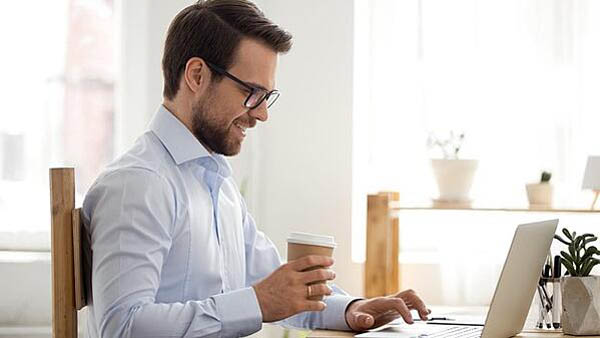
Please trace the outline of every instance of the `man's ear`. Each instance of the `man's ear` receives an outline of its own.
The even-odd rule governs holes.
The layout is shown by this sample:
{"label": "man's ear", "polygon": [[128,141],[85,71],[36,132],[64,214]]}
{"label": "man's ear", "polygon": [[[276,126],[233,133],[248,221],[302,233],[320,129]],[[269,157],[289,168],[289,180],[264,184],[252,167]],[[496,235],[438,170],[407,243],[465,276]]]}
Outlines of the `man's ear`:
{"label": "man's ear", "polygon": [[211,74],[204,60],[198,57],[193,57],[188,60],[183,74],[185,83],[191,92],[196,93],[203,90],[210,81]]}

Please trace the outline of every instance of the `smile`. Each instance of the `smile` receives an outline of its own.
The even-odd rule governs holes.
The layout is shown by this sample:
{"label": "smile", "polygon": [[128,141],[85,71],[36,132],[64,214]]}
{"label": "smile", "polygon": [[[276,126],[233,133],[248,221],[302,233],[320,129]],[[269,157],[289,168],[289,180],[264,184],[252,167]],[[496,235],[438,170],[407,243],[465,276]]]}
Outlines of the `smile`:
{"label": "smile", "polygon": [[242,126],[237,123],[233,122],[234,126],[240,129],[243,136],[244,135],[245,137],[246,133],[246,129],[248,128]]}

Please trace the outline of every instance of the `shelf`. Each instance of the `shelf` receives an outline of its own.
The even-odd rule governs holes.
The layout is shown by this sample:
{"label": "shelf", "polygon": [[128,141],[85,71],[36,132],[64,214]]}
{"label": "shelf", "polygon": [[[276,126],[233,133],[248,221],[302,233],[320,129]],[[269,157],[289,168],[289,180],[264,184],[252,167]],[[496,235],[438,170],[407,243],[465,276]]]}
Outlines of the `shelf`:
{"label": "shelf", "polygon": [[384,296],[401,290],[399,265],[400,245],[399,237],[400,231],[400,214],[404,211],[441,211],[454,210],[472,212],[555,213],[570,213],[593,216],[600,215],[600,210],[593,210],[585,205],[571,201],[575,206],[558,205],[554,207],[531,207],[525,204],[525,200],[521,205],[517,202],[513,205],[506,203],[491,201],[478,201],[460,204],[452,203],[436,203],[432,200],[421,202],[400,201],[400,192],[381,192],[376,194],[368,194],[367,200],[366,254],[365,267],[365,287],[364,296],[371,297]]}
{"label": "shelf", "polygon": [[542,212],[565,213],[600,213],[600,210],[595,209],[571,207],[552,207],[550,208],[542,206],[538,207],[512,206],[503,207],[482,205],[475,203],[471,205],[467,203],[439,203],[435,202],[421,203],[404,203],[397,201],[390,201],[389,205],[390,211],[413,210],[453,210],[476,211],[488,211],[511,212]]}

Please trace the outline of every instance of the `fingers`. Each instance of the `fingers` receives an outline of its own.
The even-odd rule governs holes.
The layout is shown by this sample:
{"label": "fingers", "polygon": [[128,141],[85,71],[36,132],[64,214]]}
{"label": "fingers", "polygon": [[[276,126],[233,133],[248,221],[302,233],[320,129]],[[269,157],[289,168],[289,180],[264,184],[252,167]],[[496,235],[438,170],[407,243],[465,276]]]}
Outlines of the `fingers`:
{"label": "fingers", "polygon": [[323,311],[326,307],[326,303],[325,303],[321,301],[316,301],[306,300],[300,304],[300,306],[297,310],[297,312],[312,311]]}
{"label": "fingers", "polygon": [[333,291],[329,286],[324,283],[319,283],[315,284],[312,284],[306,287],[310,287],[310,295],[311,297],[318,296],[327,296],[331,295]]}
{"label": "fingers", "polygon": [[313,255],[309,255],[293,261],[289,262],[288,265],[294,270],[299,272],[307,269],[313,267],[317,266],[328,267],[332,265],[334,261],[333,258],[326,256]]}
{"label": "fingers", "polygon": [[375,324],[375,320],[372,315],[365,313],[361,312],[353,313],[354,319],[353,318],[354,324],[354,328],[358,331],[363,331],[369,329]]}
{"label": "fingers", "polygon": [[405,322],[409,324],[413,324],[414,322],[412,316],[409,309],[401,298],[397,298],[393,297],[395,298],[387,298],[388,301],[391,302],[391,306],[397,311],[404,320]]}
{"label": "fingers", "polygon": [[379,327],[379,323],[381,325],[389,324],[388,323],[393,321],[401,317],[398,313],[394,311],[393,313],[386,314],[376,319],[376,323]]}
{"label": "fingers", "polygon": [[422,320],[426,320],[431,311],[427,307],[423,301],[413,290],[409,289],[398,294],[396,297],[399,297],[403,299],[410,309],[415,309],[418,311],[419,315]]}
{"label": "fingers", "polygon": [[333,280],[335,279],[335,273],[333,270],[325,269],[318,269],[305,272],[301,272],[300,279],[300,283],[307,284],[315,282]]}

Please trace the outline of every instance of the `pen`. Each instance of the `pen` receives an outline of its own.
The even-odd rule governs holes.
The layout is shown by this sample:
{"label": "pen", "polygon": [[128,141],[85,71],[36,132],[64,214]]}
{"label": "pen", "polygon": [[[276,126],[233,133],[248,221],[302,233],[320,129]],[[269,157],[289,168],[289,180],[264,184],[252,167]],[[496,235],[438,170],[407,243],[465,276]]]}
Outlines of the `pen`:
{"label": "pen", "polygon": [[553,326],[556,329],[560,328],[562,306],[561,297],[560,283],[561,269],[561,265],[560,256],[558,255],[554,257],[553,282],[552,280],[553,288],[553,304],[552,308]]}
{"label": "pen", "polygon": [[546,256],[546,262],[544,267],[543,276],[543,282],[541,286],[543,293],[544,298],[546,302],[545,305],[545,313],[544,311],[546,321],[546,325],[549,330],[553,325],[550,317],[550,313],[552,310],[552,302],[550,297],[547,291],[547,284],[548,280],[552,277],[552,257],[550,253]]}
{"label": "pen", "polygon": [[[442,316],[438,317],[437,317],[433,316],[435,317],[430,317],[425,320],[426,321],[454,321],[457,320],[449,317]],[[415,318],[412,320],[417,321],[424,321],[419,318]]]}
{"label": "pen", "polygon": [[[552,308],[552,306],[549,302],[549,300],[550,299],[546,298],[546,305],[544,311],[545,320],[546,324],[546,326],[549,330],[552,326],[552,322],[550,317],[550,313]],[[541,287],[544,288],[544,286]]]}
{"label": "pen", "polygon": [[[537,287],[537,292],[539,296],[540,300],[539,307],[539,315],[537,324],[537,328],[543,328],[544,319],[544,315],[543,314],[545,310],[545,309],[541,287],[539,284]],[[540,278],[540,280],[540,285],[542,282]]]}
{"label": "pen", "polygon": [[[551,328],[552,324],[549,313],[552,308],[552,304],[549,297],[545,287],[545,278],[541,277],[539,281],[538,286],[538,292],[540,297],[541,303],[541,309],[542,316],[547,328]],[[542,326],[543,328],[543,323]]]}

